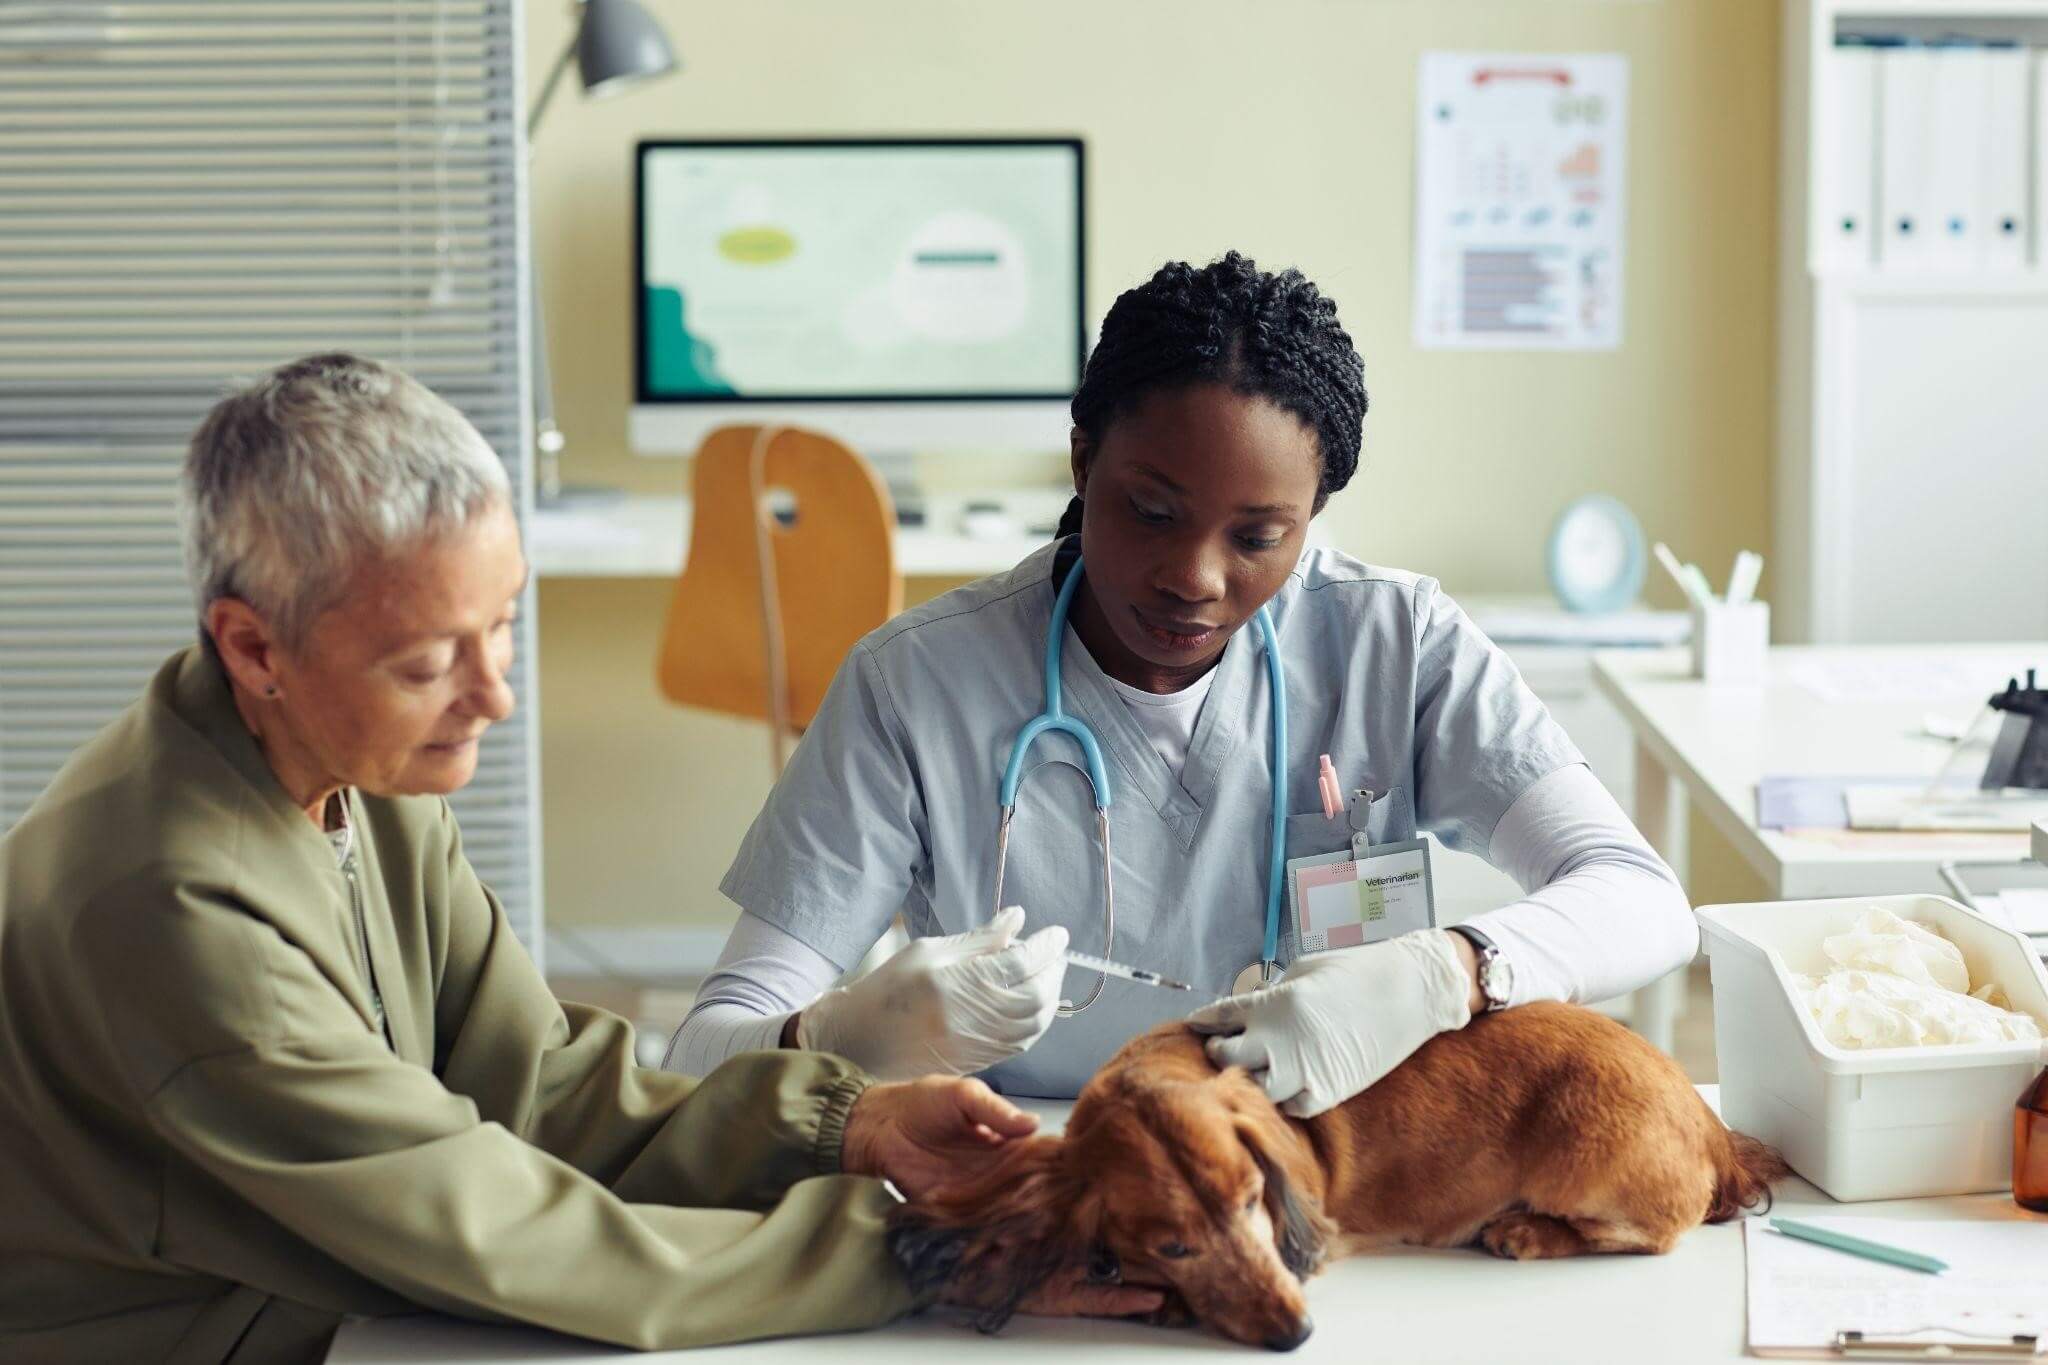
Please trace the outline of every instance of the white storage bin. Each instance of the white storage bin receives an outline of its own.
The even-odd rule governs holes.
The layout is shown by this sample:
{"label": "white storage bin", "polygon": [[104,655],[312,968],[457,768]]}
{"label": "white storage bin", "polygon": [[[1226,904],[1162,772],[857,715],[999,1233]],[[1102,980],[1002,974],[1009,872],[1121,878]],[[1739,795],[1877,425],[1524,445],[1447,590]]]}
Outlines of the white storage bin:
{"label": "white storage bin", "polygon": [[1859,913],[1875,906],[1937,930],[1960,948],[1974,988],[1990,980],[2003,988],[2013,1007],[2032,1015],[2048,1034],[2048,976],[2024,937],[1945,897],[1912,895],[1716,906],[1699,909],[1711,969],[1722,1115],[1731,1127],[1776,1146],[1798,1173],[1838,1200],[1866,1200],[1995,1191],[2010,1187],[2014,1104],[2043,1065],[2043,1044],[2029,1042],[1860,1050],[1839,1049],[1821,1036],[1791,978],[1828,969],[1821,940],[1851,928]]}

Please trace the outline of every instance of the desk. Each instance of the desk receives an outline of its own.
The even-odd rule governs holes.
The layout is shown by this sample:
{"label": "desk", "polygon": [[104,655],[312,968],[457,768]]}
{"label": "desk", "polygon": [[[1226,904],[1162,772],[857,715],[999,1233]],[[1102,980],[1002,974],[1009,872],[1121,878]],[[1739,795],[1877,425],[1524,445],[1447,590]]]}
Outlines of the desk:
{"label": "desk", "polygon": [[[1594,662],[1594,681],[1631,727],[1636,743],[1635,817],[1647,837],[1683,876],[1683,834],[1687,801],[1694,801],[1780,899],[1928,892],[1947,894],[1938,865],[1955,857],[2024,858],[2029,844],[2025,834],[1965,835],[1838,831],[1798,834],[1757,828],[1755,798],[1759,778],[1777,774],[1893,776],[1936,773],[1948,751],[1948,743],[1923,734],[1923,719],[1931,712],[1959,719],[1973,717],[2007,676],[2048,659],[2048,643],[2010,645],[1777,647],[1769,651],[1766,680],[1759,688],[1711,687],[1690,677],[1684,651],[1600,652]],[[1859,695],[1841,686],[1860,677],[1871,682]]]}
{"label": "desk", "polygon": [[[1570,1362],[1574,1365],[1700,1365],[1745,1360],[1745,1260],[1740,1223],[1693,1229],[1666,1257],[1603,1256],[1525,1263],[1498,1260],[1479,1252],[1394,1248],[1335,1262],[1307,1287],[1317,1332],[1291,1359],[1342,1363],[1381,1359],[1408,1365],[1469,1365],[1473,1361]],[[1013,1362],[1265,1358],[1258,1352],[1200,1331],[1172,1331],[1124,1323],[1017,1318],[998,1337],[980,1338],[954,1318],[937,1311],[859,1336],[781,1340],[720,1349],[715,1359],[736,1362],[839,1362],[843,1365],[959,1365],[963,1359]],[[372,1365],[424,1362],[616,1362],[618,1351],[536,1330],[487,1327],[424,1315],[350,1324],[338,1335],[329,1362]],[[2028,1220],[2006,1195],[1990,1195],[1839,1205],[1795,1177],[1778,1186],[1776,1211],[1794,1216],[1822,1213],[1889,1218]],[[679,1362],[707,1357],[681,1352],[652,1357]],[[1065,1107],[1043,1110],[1055,1124]],[[1715,1103],[1716,1087],[1701,1089]]]}
{"label": "desk", "polygon": [[[691,513],[689,499],[680,496],[632,496],[583,498],[536,508],[528,528],[528,549],[536,573],[545,577],[676,577],[687,556]],[[1031,534],[1031,527],[1056,525],[1071,495],[1063,490],[1023,489],[976,497],[939,495],[928,498],[925,524],[898,528],[896,547],[899,573],[907,577],[980,577],[1010,568],[1049,540],[1049,534]],[[959,532],[961,512],[969,501],[999,501],[1017,520],[1024,534],[973,538]]]}

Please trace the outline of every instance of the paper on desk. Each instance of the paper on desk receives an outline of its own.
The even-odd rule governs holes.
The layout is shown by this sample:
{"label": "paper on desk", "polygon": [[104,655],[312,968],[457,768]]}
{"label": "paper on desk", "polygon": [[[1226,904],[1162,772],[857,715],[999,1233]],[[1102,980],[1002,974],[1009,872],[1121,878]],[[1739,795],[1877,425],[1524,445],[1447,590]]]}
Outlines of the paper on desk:
{"label": "paper on desk", "polygon": [[1995,858],[2024,856],[2026,837],[2007,833],[1984,833],[1959,831],[1841,829],[1794,829],[1783,832],[1806,846],[1836,849],[1844,853],[1932,859],[1979,855]]}
{"label": "paper on desk", "polygon": [[2008,888],[2001,891],[1976,895],[1972,899],[1976,908],[1989,917],[2019,932],[2033,936],[2048,935],[2048,888]]}
{"label": "paper on desk", "polygon": [[2048,819],[2048,796],[2002,796],[1995,792],[1945,792],[1929,800],[1922,793],[1889,786],[1851,785],[1844,790],[1849,826],[1855,829],[1998,832],[2025,833],[2035,820]]}
{"label": "paper on desk", "polygon": [[1924,791],[1928,781],[1924,776],[1888,778],[1789,775],[1768,775],[1759,780],[1757,796],[1757,825],[1764,829],[1843,829],[1850,823],[1845,793],[1851,785],[1867,787],[1893,787],[1903,791]]}
{"label": "paper on desk", "polygon": [[1491,640],[1501,644],[1554,644],[1596,647],[1652,647],[1684,644],[1690,637],[1691,621],[1687,613],[1635,610],[1598,613],[1570,613],[1551,608],[1502,607],[1483,607],[1470,612],[1474,621]]}
{"label": "paper on desk", "polygon": [[1838,1331],[1857,1330],[1869,1337],[1898,1337],[1935,1328],[1935,1341],[1962,1336],[2005,1339],[2017,1334],[2048,1334],[2048,1219],[2028,1219],[2015,1209],[2011,1221],[1927,1221],[1828,1216],[1800,1219],[1818,1226],[1936,1257],[1949,1265],[1948,1273],[1933,1275],[1871,1261],[1770,1231],[1763,1217],[1745,1220],[1749,1347],[1755,1353],[1824,1351]]}
{"label": "paper on desk", "polygon": [[570,511],[551,509],[544,515],[536,515],[530,521],[527,533],[530,552],[542,549],[580,550],[635,546],[645,539],[639,529],[600,512]]}
{"label": "paper on desk", "polygon": [[1965,697],[1984,699],[2002,688],[2007,678],[2024,672],[2024,662],[2015,658],[2012,669],[1987,669],[1981,664],[1949,659],[1881,660],[1852,657],[1801,660],[1789,672],[1797,683],[1825,702],[1934,703]]}

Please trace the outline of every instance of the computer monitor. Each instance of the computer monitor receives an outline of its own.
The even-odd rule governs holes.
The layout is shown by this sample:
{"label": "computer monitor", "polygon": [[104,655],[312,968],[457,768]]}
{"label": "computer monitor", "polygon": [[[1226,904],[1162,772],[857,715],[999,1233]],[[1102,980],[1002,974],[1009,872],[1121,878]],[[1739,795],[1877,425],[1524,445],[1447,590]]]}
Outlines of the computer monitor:
{"label": "computer monitor", "polygon": [[1083,143],[1069,138],[950,138],[944,139],[648,140],[637,147],[635,393],[628,434],[636,452],[688,455],[711,429],[731,423],[787,423],[825,431],[869,455],[1058,451],[1067,448],[1068,406],[1085,357]]}

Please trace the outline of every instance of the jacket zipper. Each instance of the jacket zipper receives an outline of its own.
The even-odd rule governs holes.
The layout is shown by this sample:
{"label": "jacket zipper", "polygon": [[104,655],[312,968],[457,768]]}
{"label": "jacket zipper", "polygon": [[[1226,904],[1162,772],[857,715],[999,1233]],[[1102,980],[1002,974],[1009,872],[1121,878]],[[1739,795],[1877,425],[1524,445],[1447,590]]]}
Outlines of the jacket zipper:
{"label": "jacket zipper", "polygon": [[352,850],[343,863],[343,874],[348,884],[351,904],[365,976],[378,1029],[389,1047],[395,1049],[381,992],[378,986],[370,952],[366,918],[354,855]]}

